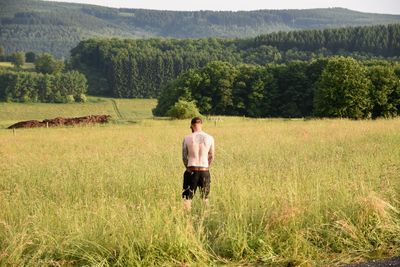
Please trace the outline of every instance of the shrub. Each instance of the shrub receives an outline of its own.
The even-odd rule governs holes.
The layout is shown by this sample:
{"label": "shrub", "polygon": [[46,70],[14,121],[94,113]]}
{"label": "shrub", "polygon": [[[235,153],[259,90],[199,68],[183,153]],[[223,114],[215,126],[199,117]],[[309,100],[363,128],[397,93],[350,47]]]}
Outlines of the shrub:
{"label": "shrub", "polygon": [[75,99],[73,95],[67,95],[66,97],[66,101],[67,103],[71,103],[75,102]]}
{"label": "shrub", "polygon": [[67,101],[66,96],[64,96],[59,92],[61,91],[57,91],[54,95],[54,103],[66,103]]}
{"label": "shrub", "polygon": [[87,98],[85,94],[80,94],[76,96],[75,97],[75,101],[78,102],[84,103],[87,102]]}
{"label": "shrub", "polygon": [[193,101],[177,100],[179,101],[175,103],[173,107],[171,107],[167,113],[167,117],[168,116],[175,119],[186,119],[191,118],[196,116],[200,116],[199,110],[198,109]]}

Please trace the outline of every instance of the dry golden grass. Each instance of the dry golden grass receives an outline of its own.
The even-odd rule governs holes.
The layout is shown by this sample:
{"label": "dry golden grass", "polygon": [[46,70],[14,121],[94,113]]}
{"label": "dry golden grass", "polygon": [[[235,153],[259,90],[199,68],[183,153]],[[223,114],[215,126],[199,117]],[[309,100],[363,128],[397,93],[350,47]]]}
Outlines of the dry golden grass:
{"label": "dry golden grass", "polygon": [[189,132],[188,121],[143,120],[135,124],[66,128],[17,130],[15,136],[10,130],[0,129],[0,265],[50,265],[147,266],[152,265],[175,266],[193,265],[198,266],[215,265],[224,263],[247,264],[322,266],[400,254],[400,120],[353,121],[343,120],[317,120],[303,121],[224,118],[215,124],[211,121],[205,121],[204,129],[216,138],[216,161],[212,167],[211,206],[207,211],[196,196],[192,213],[184,214],[180,198],[183,168],[181,161],[181,139]]}

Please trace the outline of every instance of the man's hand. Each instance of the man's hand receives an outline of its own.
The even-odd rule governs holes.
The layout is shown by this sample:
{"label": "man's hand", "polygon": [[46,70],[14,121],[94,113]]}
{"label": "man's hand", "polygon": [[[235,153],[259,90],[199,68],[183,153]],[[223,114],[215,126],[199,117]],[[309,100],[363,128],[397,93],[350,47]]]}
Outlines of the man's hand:
{"label": "man's hand", "polygon": [[182,158],[184,166],[187,168],[188,162],[188,150],[187,146],[185,142],[185,140],[183,140],[182,149]]}
{"label": "man's hand", "polygon": [[214,141],[213,139],[209,152],[208,153],[208,162],[209,166],[210,166],[214,159],[215,152],[215,148]]}

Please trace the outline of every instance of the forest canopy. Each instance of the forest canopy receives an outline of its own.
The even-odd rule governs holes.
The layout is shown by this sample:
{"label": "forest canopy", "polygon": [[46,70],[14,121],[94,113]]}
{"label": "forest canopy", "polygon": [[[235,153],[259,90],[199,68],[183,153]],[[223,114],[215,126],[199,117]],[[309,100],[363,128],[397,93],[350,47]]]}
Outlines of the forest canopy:
{"label": "forest canopy", "polygon": [[200,68],[213,61],[223,61],[234,65],[243,64],[265,65],[273,63],[280,64],[296,60],[307,61],[338,55],[354,57],[359,60],[378,59],[398,60],[400,55],[400,24],[393,25],[317,30],[310,30],[274,33],[247,39],[221,39],[215,38],[197,39],[91,39],[81,42],[71,52],[71,65],[76,69],[82,72],[87,76],[89,85],[89,93],[94,94],[117,97],[158,97],[161,91],[161,87],[184,72],[192,68]]}
{"label": "forest canopy", "polygon": [[336,117],[358,119],[384,117],[392,117],[400,115],[400,64],[381,61],[375,61],[361,62],[349,57],[336,56],[328,59],[320,59],[309,62],[293,61],[286,64],[269,64],[265,66],[243,65],[235,66],[226,62],[214,61],[199,69],[192,69],[184,73],[164,87],[156,107],[152,112],[157,116],[169,116],[168,111],[178,103],[182,101],[195,103],[202,114],[247,116],[254,117]]}

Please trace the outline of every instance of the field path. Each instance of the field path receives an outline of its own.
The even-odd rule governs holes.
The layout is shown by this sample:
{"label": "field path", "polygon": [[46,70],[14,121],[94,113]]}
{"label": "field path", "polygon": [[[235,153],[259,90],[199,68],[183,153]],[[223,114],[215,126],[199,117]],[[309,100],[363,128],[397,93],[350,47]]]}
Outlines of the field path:
{"label": "field path", "polygon": [[121,120],[124,119],[124,118],[121,113],[118,107],[117,102],[113,99],[111,99],[112,104],[115,112],[119,120],[120,118]]}

